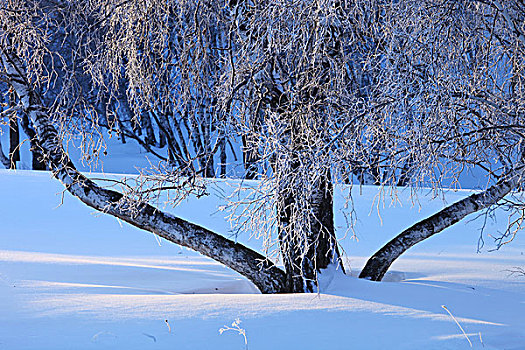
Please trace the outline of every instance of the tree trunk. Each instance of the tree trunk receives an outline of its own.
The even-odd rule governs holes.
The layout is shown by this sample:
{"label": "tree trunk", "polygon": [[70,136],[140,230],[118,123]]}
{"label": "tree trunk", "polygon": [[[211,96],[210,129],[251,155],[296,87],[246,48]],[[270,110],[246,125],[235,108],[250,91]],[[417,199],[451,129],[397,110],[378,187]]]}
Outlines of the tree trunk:
{"label": "tree trunk", "polygon": [[[10,168],[15,169],[17,168],[17,162],[20,161],[20,154],[19,150],[20,140],[19,128],[17,115],[16,113],[12,113],[9,118],[9,146],[10,144],[9,150]],[[15,100],[14,92],[11,92],[9,98],[11,107],[15,106],[16,103]]]}
{"label": "tree trunk", "polygon": [[47,109],[42,103],[41,98],[32,88],[26,77],[25,69],[19,58],[6,48],[0,46],[0,58],[10,83],[18,95],[23,108],[33,123],[46,161],[52,171],[55,178],[59,179],[70,193],[92,208],[119,218],[135,226],[153,233],[174,243],[190,248],[216,260],[231,268],[250,280],[264,293],[271,293],[288,292],[285,282],[285,274],[270,261],[255,251],[195,224],[161,211],[146,203],[137,203],[130,200],[124,201],[122,193],[102,188],[78,172],[64,150],[57,133],[49,118]]}
{"label": "tree trunk", "polygon": [[25,113],[21,120],[21,124],[22,128],[26,134],[29,138],[30,146],[30,150],[32,154],[32,170],[47,170],[43,157],[42,150],[38,143],[38,139],[34,130],[30,125],[30,122],[28,117]]}
{"label": "tree trunk", "polygon": [[521,179],[522,173],[514,173],[505,180],[500,181],[493,186],[482,192],[471,195],[447,207],[435,214],[411,226],[389,242],[373,255],[367,262],[359,277],[376,281],[381,281],[387,271],[393,262],[402,254],[411,247],[420,242],[436,234],[458,222],[470,214],[490,207],[506,196],[511,191],[516,188]]}
{"label": "tree trunk", "polygon": [[306,224],[309,230],[305,241],[296,231],[292,220],[295,203],[295,194],[285,189],[279,196],[279,211],[280,229],[279,236],[281,253],[285,268],[288,287],[292,292],[313,292],[317,282],[317,273],[322,269],[326,268],[333,263],[338,264],[342,269],[334,227],[333,208],[333,186],[331,180],[330,172],[326,171],[317,184],[315,192],[311,194],[311,213]]}
{"label": "tree trunk", "polygon": [[140,120],[141,127],[145,132],[144,142],[149,146],[155,146],[157,142],[152,124],[150,115],[148,111],[143,111],[141,115]]}
{"label": "tree trunk", "polygon": [[245,174],[244,178],[250,180],[256,178],[258,173],[257,170],[257,165],[258,158],[256,152],[248,142],[248,136],[244,135],[242,137],[242,146],[243,162],[245,170]]}
{"label": "tree trunk", "polygon": [[220,157],[220,177],[222,178],[226,178],[227,172],[227,163],[226,142],[226,137],[222,133],[219,139]]}
{"label": "tree trunk", "polygon": [[318,188],[318,192],[314,195],[313,216],[314,220],[312,224],[314,228],[310,240],[310,247],[314,247],[311,256],[315,256],[315,266],[317,271],[327,268],[332,263],[340,264],[340,257],[337,245],[337,241],[335,233],[333,203],[333,186],[330,171],[327,171],[327,174],[322,178]]}

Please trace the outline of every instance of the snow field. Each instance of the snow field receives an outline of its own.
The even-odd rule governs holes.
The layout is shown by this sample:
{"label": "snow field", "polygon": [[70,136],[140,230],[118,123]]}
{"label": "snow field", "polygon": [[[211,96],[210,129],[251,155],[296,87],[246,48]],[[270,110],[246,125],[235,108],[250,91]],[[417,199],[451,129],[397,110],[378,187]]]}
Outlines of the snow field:
{"label": "snow field", "polygon": [[[324,271],[321,281],[321,293],[297,295],[260,295],[249,281],[210,259],[165,241],[159,241],[153,236],[102,214],[96,213],[65,193],[61,206],[63,188],[48,173],[0,171],[0,190],[2,195],[0,243],[0,349],[245,349],[243,335],[231,330],[219,334],[219,329],[239,318],[250,349],[469,349],[468,340],[443,305],[450,311],[465,331],[475,349],[525,349],[525,277],[509,274],[515,266],[525,266],[525,240],[519,234],[515,241],[496,252],[487,252],[493,247],[488,240],[480,255],[475,252],[482,218],[469,222],[462,222],[416,247],[394,264],[386,282],[376,283],[341,275],[339,271]],[[421,207],[413,206],[405,193],[398,194],[401,205],[390,206],[389,199],[379,203],[381,219],[377,215],[377,188],[365,187],[360,191],[355,188],[354,200],[359,220],[356,227],[357,241],[349,236],[341,241],[347,255],[347,270],[351,276],[356,276],[370,254],[408,225],[442,207],[444,201],[431,201],[421,192]],[[216,209],[220,201],[212,189],[211,196],[198,200],[190,200],[172,210],[176,214],[226,235],[231,234],[229,224]],[[341,237],[346,230],[344,217],[339,209],[344,207],[343,194],[339,192],[336,201],[336,223]],[[486,232],[496,234],[506,223],[504,213],[498,213],[496,222],[488,222]],[[240,241],[257,249],[262,244],[245,235],[239,237]],[[460,191],[445,196],[448,204],[470,192]],[[228,191],[229,186],[216,182],[221,191]]]}

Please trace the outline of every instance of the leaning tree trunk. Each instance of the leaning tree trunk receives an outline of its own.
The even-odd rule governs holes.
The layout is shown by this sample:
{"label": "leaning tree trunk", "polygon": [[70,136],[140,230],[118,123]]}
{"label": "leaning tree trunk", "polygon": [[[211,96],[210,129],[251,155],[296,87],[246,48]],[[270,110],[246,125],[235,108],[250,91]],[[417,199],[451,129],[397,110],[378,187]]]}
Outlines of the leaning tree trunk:
{"label": "leaning tree trunk", "polygon": [[[250,280],[264,293],[272,293],[287,292],[284,272],[278,268],[266,258],[255,251],[195,224],[161,211],[146,203],[132,203],[123,201],[123,195],[118,192],[102,188],[78,172],[64,150],[57,132],[50,119],[47,109],[43,104],[41,98],[28,81],[23,64],[17,56],[7,48],[0,46],[0,58],[10,83],[18,95],[23,109],[27,114],[34,125],[40,146],[46,161],[54,176],[61,181],[69,192],[94,209],[119,218],[137,227],[153,233],[174,243],[190,248],[214,259],[233,269]],[[136,210],[130,211],[128,205],[136,205]]]}
{"label": "leaning tree trunk", "polygon": [[500,181],[483,192],[471,195],[447,207],[435,214],[417,223],[404,231],[385,245],[370,258],[358,277],[380,282],[393,262],[402,254],[411,247],[420,242],[436,234],[458,222],[470,214],[490,207],[506,196],[511,191],[517,187],[521,178],[523,170],[518,173],[513,173],[505,180]]}

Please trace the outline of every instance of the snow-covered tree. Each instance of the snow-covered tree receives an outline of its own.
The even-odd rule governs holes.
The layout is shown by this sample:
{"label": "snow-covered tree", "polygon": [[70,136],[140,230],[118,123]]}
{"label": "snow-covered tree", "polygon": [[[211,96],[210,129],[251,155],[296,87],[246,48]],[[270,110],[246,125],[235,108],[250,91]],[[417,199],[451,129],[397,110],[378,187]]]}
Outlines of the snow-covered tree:
{"label": "snow-covered tree", "polygon": [[[214,1],[144,0],[2,0],[0,19],[0,75],[16,93],[19,106],[31,122],[47,165],[68,191],[92,207],[216,259],[250,279],[263,293],[314,291],[318,272],[332,263],[341,266],[333,220],[333,185],[352,183],[352,178],[384,186],[432,186],[438,190],[446,178],[454,180],[470,165],[487,170],[489,188],[451,206],[406,230],[371,258],[360,277],[380,280],[394,259],[410,247],[473,213],[496,204],[521,184],[523,117],[521,113],[522,11],[517,2],[503,8],[497,1],[479,2],[461,1],[449,2],[362,0],[357,1],[315,0]],[[108,120],[107,111],[113,112],[121,136],[132,136],[148,147],[151,142],[134,132],[134,126],[151,125],[154,120],[170,149],[163,163],[132,187],[125,186],[122,193],[102,188],[78,172],[63,147],[63,140],[75,132],[86,136],[98,131],[99,120]],[[220,153],[221,175],[226,175],[226,145],[239,143],[249,175],[259,180],[248,200],[232,200],[233,220],[240,227],[257,231],[266,239],[268,250],[263,255],[201,227],[154,208],[149,203],[165,190],[173,190],[176,200],[191,193],[203,194],[204,177],[215,175],[214,156]],[[86,137],[85,155],[91,158],[98,148],[93,137]],[[282,261],[283,271],[269,257]],[[184,142],[192,141],[193,152]]]}

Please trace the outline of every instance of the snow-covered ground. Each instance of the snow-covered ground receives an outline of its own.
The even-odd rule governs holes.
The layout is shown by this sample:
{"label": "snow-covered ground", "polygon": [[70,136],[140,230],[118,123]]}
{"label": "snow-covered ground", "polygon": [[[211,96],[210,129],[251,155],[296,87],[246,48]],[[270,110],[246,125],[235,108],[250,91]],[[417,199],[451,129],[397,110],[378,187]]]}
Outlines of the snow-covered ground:
{"label": "snow-covered ground", "polygon": [[[455,317],[476,349],[525,349],[525,277],[509,274],[514,267],[525,267],[525,238],[521,235],[498,252],[489,252],[490,243],[478,254],[476,248],[482,220],[462,222],[416,247],[394,264],[386,282],[376,283],[341,275],[336,271],[327,271],[322,278],[321,293],[297,295],[260,295],[247,280],[210,259],[156,238],[117,220],[94,212],[67,194],[62,197],[63,189],[48,173],[0,171],[0,332],[0,349],[246,349],[244,337],[235,330],[228,330],[220,334],[219,329],[239,319],[250,349],[470,349],[470,344],[448,311]],[[421,207],[412,205],[407,193],[400,193],[400,202],[393,208],[388,202],[379,204],[381,217],[377,215],[377,189],[365,187],[353,195],[359,221],[355,230],[360,241],[348,237],[341,242],[347,254],[347,270],[355,276],[372,253],[407,226],[441,208],[445,204],[440,200],[430,201],[422,192],[420,198]],[[216,209],[220,200],[211,189],[212,196],[186,202],[173,210],[176,214],[228,236],[231,227]],[[485,232],[496,234],[506,223],[504,213],[498,213],[497,222],[488,221]],[[449,204],[468,194],[467,190],[447,194],[446,199]],[[337,210],[336,224],[342,235],[346,230],[344,216]],[[256,249],[261,243],[242,236],[240,240]],[[340,192],[335,206],[342,208],[344,202]],[[217,183],[223,191],[229,186]]]}

